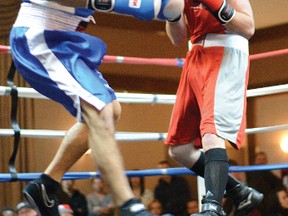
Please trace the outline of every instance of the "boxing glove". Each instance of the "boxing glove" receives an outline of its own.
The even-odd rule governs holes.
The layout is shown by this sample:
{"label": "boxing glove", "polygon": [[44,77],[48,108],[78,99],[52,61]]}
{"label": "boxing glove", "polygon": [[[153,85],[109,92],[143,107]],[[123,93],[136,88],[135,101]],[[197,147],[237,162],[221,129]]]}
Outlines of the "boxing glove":
{"label": "boxing glove", "polygon": [[167,20],[171,22],[174,22],[180,20],[182,12],[184,8],[184,1],[182,0],[161,0],[161,5],[160,10],[157,16],[158,19],[163,20]]}
{"label": "boxing glove", "polygon": [[199,2],[202,2],[205,8],[213,14],[215,18],[221,22],[222,24],[226,24],[230,22],[234,17],[236,13],[236,11],[228,4],[226,0],[199,0]]}
{"label": "boxing glove", "polygon": [[156,17],[160,10],[161,4],[161,0],[87,0],[87,8],[99,11],[107,12],[112,11],[116,13],[134,16],[138,19],[144,20],[146,21],[150,21]]}

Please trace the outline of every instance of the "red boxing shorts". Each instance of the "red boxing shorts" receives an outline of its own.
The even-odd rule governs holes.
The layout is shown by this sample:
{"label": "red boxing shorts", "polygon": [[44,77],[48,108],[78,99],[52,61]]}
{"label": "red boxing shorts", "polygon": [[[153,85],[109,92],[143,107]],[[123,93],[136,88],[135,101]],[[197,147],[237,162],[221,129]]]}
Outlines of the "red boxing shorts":
{"label": "red boxing shorts", "polygon": [[214,134],[230,142],[236,148],[240,148],[245,135],[246,119],[246,93],[249,75],[249,64],[248,41],[240,35],[217,34],[209,34],[199,43],[192,45],[192,50],[188,52],[186,58],[177,92],[177,96],[172,115],[167,137],[165,143],[171,145],[187,144],[193,141],[195,146],[201,148],[201,138],[204,134],[209,133]]}

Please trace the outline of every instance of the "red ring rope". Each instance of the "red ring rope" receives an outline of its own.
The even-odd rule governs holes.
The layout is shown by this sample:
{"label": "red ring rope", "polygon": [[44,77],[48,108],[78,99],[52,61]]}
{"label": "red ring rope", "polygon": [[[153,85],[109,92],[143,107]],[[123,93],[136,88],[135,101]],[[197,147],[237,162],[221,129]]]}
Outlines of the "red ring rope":
{"label": "red ring rope", "polygon": [[[115,56],[108,55],[104,56],[103,62],[108,63],[115,63],[134,64],[151,65],[172,66],[182,66],[185,59],[183,58],[147,58],[131,57]],[[288,49],[283,49],[281,50],[273,51],[257,54],[250,55],[250,60],[256,60],[271,57],[284,55],[288,54]],[[10,48],[11,47],[7,46],[0,45],[0,53],[4,53],[5,54],[10,53]]]}

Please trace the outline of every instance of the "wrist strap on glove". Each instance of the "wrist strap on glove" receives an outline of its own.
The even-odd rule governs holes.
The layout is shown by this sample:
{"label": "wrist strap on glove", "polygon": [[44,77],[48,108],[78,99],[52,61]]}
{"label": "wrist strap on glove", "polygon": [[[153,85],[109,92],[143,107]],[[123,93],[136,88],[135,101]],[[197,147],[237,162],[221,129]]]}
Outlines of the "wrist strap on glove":
{"label": "wrist strap on glove", "polygon": [[[221,1],[214,1],[216,2],[209,0],[201,0],[201,3],[202,1],[204,7],[212,14],[214,15],[214,16],[220,23],[225,25],[226,24],[230,22],[234,17],[236,13],[236,12],[233,7],[232,7],[228,4],[226,0],[223,0],[222,4],[221,5]],[[219,2],[221,6],[219,7]]]}
{"label": "wrist strap on glove", "polygon": [[178,17],[173,20],[169,20],[167,21],[172,23],[180,21],[180,20],[182,16],[181,13]]}
{"label": "wrist strap on glove", "polygon": [[218,12],[218,17],[219,21],[223,24],[226,24],[230,22],[234,17],[236,13],[236,11],[225,1],[227,0],[224,0],[222,5]]}
{"label": "wrist strap on glove", "polygon": [[112,11],[112,10],[114,7],[114,1],[110,0],[87,0],[87,8],[94,10],[102,11],[105,12],[105,11],[107,12]]}

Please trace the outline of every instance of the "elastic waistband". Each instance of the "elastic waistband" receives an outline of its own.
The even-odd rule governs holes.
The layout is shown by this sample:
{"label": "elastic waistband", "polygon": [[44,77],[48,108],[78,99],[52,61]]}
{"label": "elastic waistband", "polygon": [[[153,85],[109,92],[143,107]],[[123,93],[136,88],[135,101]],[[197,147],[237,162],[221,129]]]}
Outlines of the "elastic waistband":
{"label": "elastic waistband", "polygon": [[228,47],[240,50],[245,53],[248,54],[249,54],[249,44],[247,39],[239,35],[231,34],[208,34],[200,40],[192,44],[189,40],[189,44],[188,45],[190,51],[194,46],[213,47]]}
{"label": "elastic waistband", "polygon": [[51,30],[62,30],[75,31],[81,22],[88,22],[92,19],[90,16],[85,18],[80,16],[51,8],[36,4],[32,3],[22,3],[16,20],[13,27],[32,27],[40,29]]}

